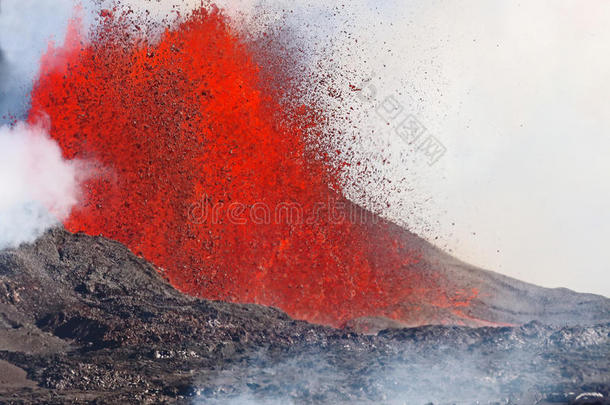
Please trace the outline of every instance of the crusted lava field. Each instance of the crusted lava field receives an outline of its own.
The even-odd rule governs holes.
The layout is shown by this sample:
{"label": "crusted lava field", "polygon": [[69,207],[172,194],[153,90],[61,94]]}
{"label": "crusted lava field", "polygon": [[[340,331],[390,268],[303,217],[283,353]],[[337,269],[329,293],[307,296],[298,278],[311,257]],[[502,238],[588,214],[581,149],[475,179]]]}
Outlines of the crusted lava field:
{"label": "crusted lava field", "polygon": [[[502,318],[512,316],[514,321],[540,320],[513,327],[424,326],[406,329],[388,319],[354,319],[343,329],[335,329],[292,319],[279,310],[260,306],[208,301],[190,297],[175,290],[153,266],[116,241],[54,229],[32,245],[0,252],[0,403],[89,403],[298,404],[321,403],[456,404],[607,404],[610,393],[610,345],[609,300],[601,297],[537,288],[439,256],[438,262],[470,282],[496,289],[495,306],[487,309]],[[472,307],[481,312],[490,302],[479,301]],[[523,296],[511,312],[507,302]],[[544,322],[565,324],[549,326]]]}

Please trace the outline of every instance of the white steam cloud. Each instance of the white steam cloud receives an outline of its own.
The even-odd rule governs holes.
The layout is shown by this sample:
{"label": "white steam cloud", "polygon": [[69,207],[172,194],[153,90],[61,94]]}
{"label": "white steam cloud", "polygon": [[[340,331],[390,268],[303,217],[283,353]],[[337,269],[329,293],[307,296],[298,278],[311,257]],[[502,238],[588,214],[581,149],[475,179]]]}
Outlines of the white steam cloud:
{"label": "white steam cloud", "polygon": [[0,127],[0,249],[15,247],[33,241],[51,227],[59,225],[61,221],[67,218],[79,199],[79,180],[86,171],[81,162],[64,160],[60,148],[41,127],[19,123],[12,127],[6,126]]}

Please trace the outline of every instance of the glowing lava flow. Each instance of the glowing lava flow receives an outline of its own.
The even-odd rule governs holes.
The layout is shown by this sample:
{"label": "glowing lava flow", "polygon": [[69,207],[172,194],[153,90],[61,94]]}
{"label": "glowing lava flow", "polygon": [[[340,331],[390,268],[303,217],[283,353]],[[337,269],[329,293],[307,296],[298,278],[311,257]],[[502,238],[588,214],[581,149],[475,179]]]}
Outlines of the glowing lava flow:
{"label": "glowing lava flow", "polygon": [[385,316],[400,320],[413,320],[424,306],[452,310],[468,305],[470,297],[457,298],[440,276],[420,269],[416,252],[402,240],[384,231],[387,224],[371,225],[372,215],[361,221],[362,210],[345,210],[346,216],[339,213],[345,202],[338,191],[337,174],[325,160],[316,140],[324,127],[313,118],[314,106],[285,109],[260,81],[262,67],[255,64],[251,47],[230,29],[224,16],[215,8],[201,8],[154,40],[145,38],[131,20],[107,11],[102,14],[103,22],[86,45],[81,46],[73,28],[65,49],[50,49],[42,59],[40,76],[33,90],[30,121],[50,120],[51,134],[60,144],[66,157],[94,159],[105,168],[102,175],[87,182],[85,203],[64,225],[70,230],[102,235],[119,241],[163,269],[170,282],[183,292],[211,299],[258,303],[278,307],[295,317],[337,326],[354,317]]}

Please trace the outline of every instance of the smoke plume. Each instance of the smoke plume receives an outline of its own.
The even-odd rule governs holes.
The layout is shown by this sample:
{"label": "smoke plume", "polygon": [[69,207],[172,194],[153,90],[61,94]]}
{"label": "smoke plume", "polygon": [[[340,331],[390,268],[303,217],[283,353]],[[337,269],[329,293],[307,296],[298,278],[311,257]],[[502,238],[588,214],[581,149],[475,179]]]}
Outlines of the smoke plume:
{"label": "smoke plume", "polygon": [[23,243],[32,242],[49,228],[57,225],[67,218],[78,200],[79,190],[79,178],[85,171],[81,162],[64,160],[60,149],[43,128],[23,123],[19,123],[11,127],[7,126],[0,127],[0,249],[16,247]]}

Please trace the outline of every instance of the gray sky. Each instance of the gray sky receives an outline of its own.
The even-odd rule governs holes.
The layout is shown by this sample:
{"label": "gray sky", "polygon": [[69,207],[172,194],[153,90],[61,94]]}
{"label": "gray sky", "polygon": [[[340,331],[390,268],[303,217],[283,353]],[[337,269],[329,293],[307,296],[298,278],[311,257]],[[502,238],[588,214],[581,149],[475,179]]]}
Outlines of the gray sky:
{"label": "gray sky", "polygon": [[[448,150],[441,160],[431,167],[415,156],[409,168],[403,161],[393,160],[384,175],[398,180],[406,176],[409,189],[396,189],[387,197],[395,203],[383,213],[388,217],[409,224],[422,235],[467,262],[550,288],[560,286],[610,296],[610,205],[610,82],[610,2],[602,1],[446,1],[356,0],[347,2],[267,0],[278,8],[307,6],[323,9],[346,4],[336,21],[328,21],[336,31],[345,26],[359,36],[360,58],[354,58],[349,47],[338,45],[336,57],[364,73],[375,72],[374,82],[382,95],[396,95],[399,100],[407,100],[407,93],[416,98],[417,117]],[[13,69],[31,78],[37,68],[35,62],[49,35],[61,38],[71,0],[3,0],[0,18],[0,43]],[[361,104],[363,145],[370,150],[382,147],[368,130],[385,125]],[[232,15],[251,13],[254,0],[222,0]],[[406,145],[398,138],[386,137],[383,144],[398,154]],[[405,208],[410,206],[419,207],[413,213]],[[129,0],[134,4],[156,4]]]}

